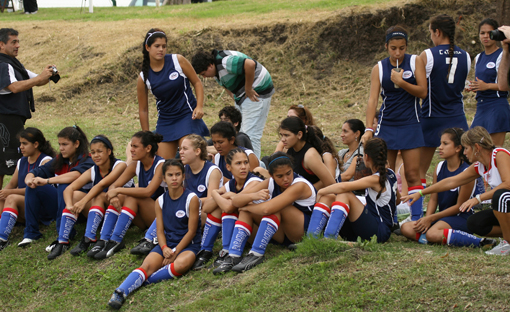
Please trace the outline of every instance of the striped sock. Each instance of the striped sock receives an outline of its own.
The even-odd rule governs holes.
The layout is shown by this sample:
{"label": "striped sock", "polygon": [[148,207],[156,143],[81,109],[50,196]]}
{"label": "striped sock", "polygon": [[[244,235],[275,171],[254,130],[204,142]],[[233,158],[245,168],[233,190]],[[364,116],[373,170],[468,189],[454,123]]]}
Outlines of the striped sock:
{"label": "striped sock", "polygon": [[164,280],[177,278],[183,275],[179,273],[175,270],[174,266],[174,262],[170,264],[166,265],[155,272],[147,279],[147,284],[157,283],[162,281]]}
{"label": "striped sock", "polygon": [[228,213],[222,213],[222,240],[223,250],[228,251],[232,237],[232,236],[236,222],[238,219],[238,214],[236,213],[226,214]]}
{"label": "striped sock", "polygon": [[264,216],[261,220],[257,233],[255,237],[251,251],[258,255],[258,256],[263,255],[268,244],[278,229],[280,224],[280,220],[274,215],[270,215],[268,216]]}
{"label": "striped sock", "polygon": [[315,204],[314,209],[311,216],[308,229],[307,231],[307,235],[312,236],[316,239],[318,237],[325,227],[327,223],[331,213],[331,209],[325,204],[320,202]]}
{"label": "striped sock", "polygon": [[77,217],[67,209],[64,208],[63,212],[62,213],[62,219],[60,224],[59,235],[58,239],[59,243],[69,243],[69,237],[72,230],[77,220]]}
{"label": "striped sock", "polygon": [[115,206],[110,205],[107,209],[105,215],[103,224],[100,235],[100,239],[106,241],[110,240],[111,237],[115,228],[118,218],[120,214],[119,213],[114,207]]}
{"label": "striped sock", "polygon": [[113,233],[110,239],[114,241],[119,243],[122,242],[123,238],[125,235],[132,221],[136,216],[136,213],[129,208],[127,207],[123,207],[121,213],[119,217]]}
{"label": "striped sock", "polygon": [[421,179],[421,184],[424,190],[426,187],[426,181],[427,183],[426,179]]}
{"label": "striped sock", "polygon": [[85,232],[85,237],[89,238],[92,242],[97,240],[97,230],[103,218],[105,212],[103,208],[99,206],[92,206],[90,210],[89,210],[86,227]]}
{"label": "striped sock", "polygon": [[247,241],[250,236],[252,232],[252,227],[246,223],[242,221],[236,221],[235,226],[233,231],[231,243],[228,250],[230,256],[239,257],[241,256]]}
{"label": "striped sock", "polygon": [[328,223],[324,232],[324,236],[328,238],[332,238],[337,239],[339,232],[345,221],[350,211],[350,207],[346,204],[338,201],[332,204],[331,215]]}
{"label": "striped sock", "polygon": [[452,245],[460,247],[471,246],[479,247],[480,242],[482,239],[475,236],[459,230],[447,229],[443,229],[443,237],[442,244]]}
{"label": "striped sock", "polygon": [[135,290],[140,287],[147,278],[147,274],[144,269],[140,268],[133,270],[123,282],[117,289],[124,293],[124,297],[128,295]]}
{"label": "striped sock", "polygon": [[221,219],[215,217],[211,214],[208,214],[202,237],[201,249],[213,252],[212,251],[214,244],[215,239],[216,241],[217,236],[221,229]]}
{"label": "striped sock", "polygon": [[[423,215],[423,197],[421,197],[411,205],[410,209],[411,217],[411,221],[416,221],[420,219]],[[419,186],[408,187],[408,194],[411,195],[423,190],[423,187],[419,185]]]}
{"label": "striped sock", "polygon": [[18,211],[12,208],[4,208],[2,214],[1,212],[0,225],[0,238],[4,240],[6,242],[15,224],[18,217]]}
{"label": "striped sock", "polygon": [[157,236],[157,225],[156,220],[155,218],[152,224],[151,224],[149,228],[146,232],[145,237],[145,239],[151,242],[155,241],[154,240]]}

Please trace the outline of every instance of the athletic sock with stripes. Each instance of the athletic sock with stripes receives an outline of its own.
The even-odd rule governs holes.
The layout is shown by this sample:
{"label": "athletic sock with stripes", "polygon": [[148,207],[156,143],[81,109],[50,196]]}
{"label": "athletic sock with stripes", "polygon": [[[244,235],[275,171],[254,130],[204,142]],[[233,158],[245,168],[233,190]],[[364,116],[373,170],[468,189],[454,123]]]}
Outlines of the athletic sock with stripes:
{"label": "athletic sock with stripes", "polygon": [[339,232],[345,221],[349,213],[350,208],[347,204],[337,201],[332,204],[331,215],[328,223],[324,232],[324,237],[337,239]]}
{"label": "athletic sock with stripes", "polygon": [[100,235],[100,239],[106,241],[110,240],[110,239],[112,235],[119,216],[119,212],[113,207],[115,206],[110,205],[107,209],[105,215]]}
{"label": "athletic sock with stripes", "polygon": [[426,179],[421,179],[421,184],[424,190],[426,187],[426,181],[427,183]]}
{"label": "athletic sock with stripes", "polygon": [[18,211],[12,208],[7,208],[7,207],[3,209],[0,220],[0,238],[4,240],[5,241],[7,241],[10,234],[15,224],[18,217]]}
{"label": "athletic sock with stripes", "polygon": [[92,206],[88,214],[86,227],[85,232],[85,237],[89,238],[92,242],[97,240],[97,230],[103,218],[105,212],[103,208],[99,206]]}
{"label": "athletic sock with stripes", "polygon": [[228,251],[230,256],[236,257],[240,257],[244,250],[246,244],[252,232],[252,227],[246,223],[242,221],[236,221],[232,236],[231,242]]}
{"label": "athletic sock with stripes", "polygon": [[228,213],[222,213],[222,243],[223,249],[224,251],[228,251],[231,242],[232,236],[236,222],[238,219],[238,214],[234,213],[226,214]]}
{"label": "athletic sock with stripes", "polygon": [[155,241],[154,240],[157,236],[157,223],[155,218],[153,222],[148,229],[145,234],[145,239],[151,242]]}
{"label": "athletic sock with stripes", "polygon": [[[423,197],[419,196],[421,197],[413,203],[410,208],[411,220],[412,221],[416,221],[420,219],[423,215]],[[423,186],[419,185],[419,186],[408,187],[408,194],[411,195],[423,190]]]}
{"label": "athletic sock with stripes", "polygon": [[221,219],[215,217],[211,214],[208,214],[202,237],[201,248],[203,250],[210,251],[211,253],[214,245],[214,241],[216,240],[217,236],[221,229]]}
{"label": "athletic sock with stripes", "polygon": [[123,238],[125,235],[132,221],[136,216],[136,213],[131,210],[131,209],[127,207],[123,207],[120,215],[115,226],[115,228],[111,237],[110,240],[112,240],[119,243],[122,242]]}
{"label": "athletic sock with stripes", "polygon": [[144,269],[140,268],[133,270],[123,282],[117,289],[118,290],[119,290],[126,296],[141,286],[147,278],[147,274]]}
{"label": "athletic sock with stripes", "polygon": [[312,213],[307,231],[307,235],[317,238],[324,229],[325,228],[329,218],[330,218],[331,210],[326,204],[319,202],[315,204],[314,209]]}
{"label": "athletic sock with stripes", "polygon": [[69,243],[69,240],[70,234],[77,220],[77,217],[71,212],[67,209],[65,207],[62,213],[62,219],[60,225],[58,241],[60,243]]}
{"label": "athletic sock with stripes", "polygon": [[262,218],[254,240],[251,252],[258,256],[264,255],[267,246],[270,241],[275,233],[276,233],[278,229],[280,224],[280,220],[274,215],[269,215]]}
{"label": "athletic sock with stripes", "polygon": [[442,243],[444,244],[456,246],[461,247],[468,246],[472,246],[479,247],[480,243],[482,239],[475,236],[459,230],[447,229],[443,229],[443,239]]}
{"label": "athletic sock with stripes", "polygon": [[170,264],[166,265],[155,272],[147,279],[147,284],[157,283],[164,280],[173,279],[181,276],[183,275],[174,270],[174,263]]}

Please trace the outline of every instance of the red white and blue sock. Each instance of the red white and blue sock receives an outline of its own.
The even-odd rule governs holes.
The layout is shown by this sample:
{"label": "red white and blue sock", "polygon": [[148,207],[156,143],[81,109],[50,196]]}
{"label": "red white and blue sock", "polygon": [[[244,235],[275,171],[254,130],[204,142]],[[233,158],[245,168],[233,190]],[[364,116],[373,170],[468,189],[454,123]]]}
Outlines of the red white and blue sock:
{"label": "red white and blue sock", "polygon": [[147,278],[147,274],[144,269],[140,268],[133,270],[123,282],[123,283],[116,289],[120,291],[126,296],[141,286]]}
{"label": "red white and blue sock", "polygon": [[164,280],[173,279],[183,276],[175,270],[174,266],[174,263],[173,263],[166,265],[157,271],[152,274],[147,280],[147,284],[151,284],[160,282]]}
{"label": "red white and blue sock", "polygon": [[7,241],[10,234],[16,222],[18,215],[18,211],[12,208],[7,208],[7,207],[3,209],[0,220],[0,238],[5,241]]}
{"label": "red white and blue sock", "polygon": [[274,215],[269,215],[262,218],[250,252],[251,252],[258,256],[264,255],[267,246],[270,241],[275,233],[276,233],[278,229],[280,224],[280,220]]}
{"label": "red white and blue sock", "polygon": [[86,227],[85,232],[85,237],[89,238],[93,242],[97,240],[97,230],[103,218],[105,212],[103,208],[99,206],[92,206],[90,210],[89,210]]}
{"label": "red white and blue sock", "polygon": [[479,247],[479,245],[482,239],[475,236],[459,230],[447,229],[443,229],[443,238],[442,243],[444,244],[456,246],[460,247],[471,246]]}
{"label": "red white and blue sock", "polygon": [[71,212],[67,209],[65,207],[62,213],[62,219],[60,225],[58,241],[60,243],[69,243],[69,237],[72,230],[77,220],[77,217]]}
{"label": "red white and blue sock", "polygon": [[337,239],[339,232],[345,221],[349,213],[350,208],[347,204],[337,201],[332,203],[331,215],[327,224],[326,228],[324,232],[324,237]]}
{"label": "red white and blue sock", "polygon": [[246,244],[252,232],[252,227],[246,223],[242,221],[236,221],[230,245],[228,251],[230,256],[237,257],[241,257],[244,250]]}
{"label": "red white and blue sock", "polygon": [[308,229],[307,231],[307,235],[311,235],[316,239],[325,228],[331,213],[331,209],[325,204],[320,202],[315,204],[314,209],[311,216]]}
{"label": "red white and blue sock", "polygon": [[150,226],[146,232],[145,237],[145,239],[151,242],[155,241],[154,240],[157,236],[157,223],[155,218],[153,222]]}
{"label": "red white and blue sock", "polygon": [[131,224],[132,220],[136,217],[136,213],[129,208],[127,207],[123,207],[120,215],[115,226],[115,228],[111,237],[110,240],[112,240],[119,243],[122,242],[123,238],[125,235]]}
{"label": "red white and blue sock", "polygon": [[222,241],[223,249],[224,251],[228,251],[234,230],[235,225],[237,220],[238,220],[238,214],[236,213],[222,213]]}
{"label": "red white and blue sock", "polygon": [[107,209],[105,215],[102,229],[100,234],[100,239],[106,241],[110,240],[111,237],[115,228],[118,218],[120,214],[114,207],[115,206],[110,205]]}
{"label": "red white and blue sock", "polygon": [[215,239],[216,241],[217,236],[221,229],[221,219],[215,217],[211,214],[208,214],[202,237],[201,249],[204,250],[212,252],[212,251],[214,244]]}
{"label": "red white and blue sock", "polygon": [[[423,197],[419,196],[421,197],[413,203],[410,208],[411,220],[412,221],[416,221],[420,219],[423,215]],[[423,186],[419,185],[417,186],[409,187],[408,190],[408,194],[411,195],[423,190]]]}

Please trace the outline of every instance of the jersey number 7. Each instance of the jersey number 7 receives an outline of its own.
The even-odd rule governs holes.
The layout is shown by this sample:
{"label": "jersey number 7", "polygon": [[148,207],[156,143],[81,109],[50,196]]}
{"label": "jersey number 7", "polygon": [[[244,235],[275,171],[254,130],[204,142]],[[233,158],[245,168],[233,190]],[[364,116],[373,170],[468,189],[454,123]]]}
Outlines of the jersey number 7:
{"label": "jersey number 7", "polygon": [[453,84],[454,82],[454,78],[458,63],[458,58],[454,57],[452,62],[450,57],[446,57],[446,64],[450,64],[450,62],[451,62],[451,66],[450,71],[448,77],[448,82],[449,84]]}

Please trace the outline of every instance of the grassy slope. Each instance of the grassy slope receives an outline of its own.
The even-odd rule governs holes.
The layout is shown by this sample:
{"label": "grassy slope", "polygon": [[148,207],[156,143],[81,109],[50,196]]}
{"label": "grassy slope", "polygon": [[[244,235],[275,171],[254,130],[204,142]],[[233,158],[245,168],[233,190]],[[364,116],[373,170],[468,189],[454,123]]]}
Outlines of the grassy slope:
{"label": "grassy slope", "polygon": [[[226,36],[224,44],[235,44],[256,54],[257,48],[264,49],[257,58],[270,69],[280,91],[274,99],[263,142],[265,152],[269,153],[274,146],[276,126],[290,104],[299,103],[309,106],[328,136],[340,143],[338,126],[343,120],[353,117],[362,118],[367,96],[370,67],[346,60],[330,64],[333,74],[322,79],[307,78],[307,73],[317,73],[320,62],[301,63],[295,59],[283,61],[279,59],[298,57],[291,50],[307,43],[291,42],[283,46],[274,46],[270,41],[261,47],[251,47],[251,27],[262,32],[267,25],[285,22],[291,30],[298,32],[312,23],[343,14],[365,12],[372,9],[344,8],[355,1],[283,0],[239,1],[220,1],[207,5],[155,8],[96,8],[93,15],[78,13],[79,9],[43,9],[36,15],[0,15],[3,26],[6,21],[21,31],[22,47],[19,58],[27,67],[36,71],[47,63],[56,63],[64,76],[59,84],[36,89],[37,112],[27,125],[40,127],[55,142],[54,134],[64,125],[76,122],[84,127],[88,134],[104,133],[111,137],[122,156],[124,144],[132,133],[139,128],[133,71],[119,69],[137,61],[137,50],[146,30],[156,26],[163,27],[171,36],[173,50],[186,55],[193,51],[194,45]],[[351,247],[336,241],[306,241],[295,254],[270,245],[267,263],[245,274],[215,277],[209,272],[194,272],[177,281],[163,283],[143,288],[128,299],[125,310],[273,310],[275,306],[284,311],[333,310],[503,310],[507,308],[506,292],[510,271],[505,258],[486,258],[479,250],[417,245],[393,236],[388,244],[378,245],[368,243]],[[46,227],[43,240],[24,250],[11,246],[0,254],[0,270],[7,275],[0,284],[0,310],[72,310],[89,311],[103,310],[112,291],[132,269],[138,267],[142,259],[123,252],[100,263],[82,257],[74,258],[67,254],[52,262],[47,262],[43,248],[55,238],[54,227]],[[231,102],[212,81],[205,81],[207,93],[205,122],[210,125],[215,121],[218,108]],[[142,233],[133,227],[125,238],[129,249],[133,246]],[[16,243],[22,239],[22,227],[15,227],[11,240]],[[248,30],[238,38],[228,37],[231,28]],[[469,117],[475,112],[472,99],[468,96],[467,109]],[[424,45],[411,46],[412,53],[418,53]],[[78,225],[80,235],[84,230],[83,225]]]}

